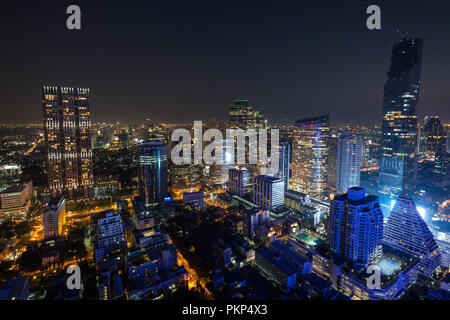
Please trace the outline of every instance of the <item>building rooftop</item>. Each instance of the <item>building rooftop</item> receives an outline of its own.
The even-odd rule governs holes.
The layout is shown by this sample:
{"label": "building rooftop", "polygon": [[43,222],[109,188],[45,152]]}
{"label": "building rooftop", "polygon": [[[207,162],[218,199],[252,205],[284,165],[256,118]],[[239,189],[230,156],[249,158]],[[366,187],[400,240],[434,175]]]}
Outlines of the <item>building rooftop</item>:
{"label": "building rooftop", "polygon": [[255,251],[269,261],[285,274],[289,276],[295,274],[296,272],[295,270],[283,262],[272,255],[269,250],[264,247],[259,247],[255,249]]}

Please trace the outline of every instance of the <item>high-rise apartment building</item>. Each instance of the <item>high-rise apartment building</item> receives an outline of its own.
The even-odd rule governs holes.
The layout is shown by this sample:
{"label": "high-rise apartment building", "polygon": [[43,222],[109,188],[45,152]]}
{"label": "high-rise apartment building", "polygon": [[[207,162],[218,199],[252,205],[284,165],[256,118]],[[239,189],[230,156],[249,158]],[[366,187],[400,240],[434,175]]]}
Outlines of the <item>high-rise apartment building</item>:
{"label": "high-rise apartment building", "polygon": [[371,195],[366,195],[365,189],[360,187],[353,187],[348,189],[347,193],[336,196],[331,202],[330,213],[330,247],[333,252],[342,256],[357,264],[368,265],[379,260],[382,255],[383,227],[383,215],[380,208],[377,196]]}
{"label": "high-rise apartment building", "polygon": [[[382,131],[383,135],[382,148],[382,158],[389,158],[397,157],[398,161],[404,162],[404,165],[395,165],[403,167],[403,191],[408,191],[409,186],[413,185],[416,176],[417,168],[416,149],[417,151],[417,105],[419,97],[421,73],[422,47],[422,40],[404,38],[400,42],[393,45],[392,50],[391,64],[388,73],[388,79],[384,87],[383,112]],[[383,197],[382,201],[390,202],[390,198],[384,199]],[[384,174],[383,168],[380,168],[380,175]],[[381,188],[385,189],[388,187],[382,185]],[[389,170],[390,166],[385,167]]]}
{"label": "high-rise apartment building", "polygon": [[229,171],[228,187],[228,191],[230,194],[242,197],[251,193],[252,189],[252,172],[244,167],[240,167],[238,168],[231,168]]}
{"label": "high-rise apartment building", "polygon": [[248,100],[234,100],[229,110],[229,117],[230,127],[233,129],[237,129],[239,128],[245,130],[250,129],[256,129],[265,128],[267,122],[262,112],[249,105]]}
{"label": "high-rise apartment building", "polygon": [[43,113],[45,133],[48,188],[52,190],[54,195],[63,190],[67,190],[71,197],[74,190],[84,189],[84,196],[87,196],[89,187],[93,186],[93,171],[91,137],[91,128],[89,98],[89,89],[79,88],[57,87],[49,87],[45,86],[42,91]]}
{"label": "high-rise apartment building", "polygon": [[280,148],[279,154],[280,158],[279,159],[279,169],[278,174],[277,176],[284,181],[284,186],[285,190],[289,190],[290,168],[290,158],[291,146],[289,142],[290,141],[280,141],[279,150]]}
{"label": "high-rise apartment building", "polygon": [[205,191],[201,190],[197,192],[184,192],[183,195],[183,201],[184,203],[192,205],[199,208],[202,212],[205,208],[204,201],[204,192]]}
{"label": "high-rise apartment building", "polygon": [[337,183],[336,181],[337,194],[345,193],[350,187],[360,186],[360,176],[361,166],[364,158],[365,146],[363,138],[355,135],[348,131],[342,131],[338,140],[338,150],[337,173]]}
{"label": "high-rise apartment building", "polygon": [[8,186],[7,188],[0,192],[0,219],[10,219],[25,220],[31,205],[31,201],[33,197],[33,188],[32,181],[25,183],[21,183]]}
{"label": "high-rise apartment building", "polygon": [[441,259],[441,252],[432,234],[424,221],[420,215],[413,200],[400,196],[397,200],[385,226],[383,238],[384,243],[393,248],[414,257],[419,259],[420,263],[420,273],[430,278],[440,265]]}
{"label": "high-rise apartment building", "polygon": [[149,206],[156,207],[162,205],[167,196],[168,188],[167,182],[168,176],[168,170],[167,147],[163,142],[157,141],[152,141],[150,142],[146,142],[141,145],[139,149],[139,176],[140,198]]}
{"label": "high-rise apartment building", "polygon": [[380,204],[382,207],[383,212],[387,217],[390,212],[390,205],[392,200],[399,196],[403,193],[403,183],[404,163],[403,159],[397,156],[391,157],[382,157],[379,169],[378,194],[380,195]]}
{"label": "high-rise apartment building", "polygon": [[121,215],[112,211],[108,211],[101,214],[98,220],[97,225],[97,242],[95,250],[95,260],[98,261],[126,247],[127,244],[125,240]]}
{"label": "high-rise apartment building", "polygon": [[50,200],[46,207],[46,209],[43,214],[44,239],[48,239],[55,238],[62,236],[63,231],[63,227],[65,223],[65,201],[64,197],[57,197],[59,198],[54,198]]}
{"label": "high-rise apartment building", "polygon": [[294,190],[299,191],[317,199],[327,199],[328,167],[329,145],[330,132],[329,115],[305,119],[297,121],[295,126],[294,137],[292,148],[292,166],[291,188]]}
{"label": "high-rise apartment building", "polygon": [[280,179],[276,177],[272,176],[262,175],[264,176],[257,176],[254,181],[253,192],[253,202],[261,208],[271,210],[276,208],[284,204],[284,180]]}
{"label": "high-rise apartment building", "polygon": [[244,217],[243,222],[243,227],[244,235],[252,239],[256,238],[256,230],[258,226],[266,224],[269,222],[269,216],[270,214],[268,210],[256,209],[252,209],[247,211],[246,211],[243,216]]}

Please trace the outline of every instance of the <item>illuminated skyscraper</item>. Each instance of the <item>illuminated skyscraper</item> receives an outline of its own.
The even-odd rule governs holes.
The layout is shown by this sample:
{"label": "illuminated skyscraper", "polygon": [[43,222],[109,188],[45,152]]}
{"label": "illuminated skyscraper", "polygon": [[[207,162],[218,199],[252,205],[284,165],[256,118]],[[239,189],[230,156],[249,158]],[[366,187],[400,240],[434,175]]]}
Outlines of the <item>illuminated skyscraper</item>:
{"label": "illuminated skyscraper", "polygon": [[68,190],[71,196],[72,191],[83,187],[86,195],[89,187],[93,185],[93,172],[91,138],[91,128],[89,102],[89,89],[60,87],[44,87],[42,93],[44,126],[45,130],[46,152],[48,187],[55,193],[62,190]]}
{"label": "illuminated skyscraper", "polygon": [[344,193],[351,187],[360,186],[360,177],[361,165],[364,158],[365,146],[364,141],[361,137],[353,135],[351,132],[343,131],[338,140],[338,150],[337,173],[337,181],[336,185],[338,195]]}
{"label": "illuminated skyscraper", "polygon": [[[417,167],[417,160],[415,155],[417,144],[417,119],[416,110],[419,97],[421,70],[422,48],[422,39],[409,39],[405,38],[401,41],[393,45],[392,50],[391,65],[387,74],[388,79],[384,87],[383,112],[382,130],[383,136],[383,140],[382,144],[383,152],[382,157],[387,158],[398,157],[398,161],[404,162],[404,165],[399,164],[395,166],[403,167],[403,191],[407,191],[408,185],[412,185],[416,175]],[[386,189],[386,186],[381,186],[382,189]],[[380,170],[380,176],[384,173]]]}
{"label": "illuminated skyscraper", "polygon": [[[114,255],[122,250],[126,247],[126,243],[123,230],[123,223],[121,217],[121,215],[112,211],[106,211],[98,214],[97,227],[97,241],[94,253],[95,259],[96,262],[109,256]],[[91,221],[93,218],[91,216]]]}
{"label": "illuminated skyscraper", "polygon": [[146,142],[141,145],[139,149],[139,176],[140,196],[147,206],[157,207],[163,204],[165,199],[167,196],[168,186],[167,182],[168,176],[167,146],[163,142],[157,141],[152,141],[150,142]]}
{"label": "illuminated skyscraper", "polygon": [[426,117],[426,122],[424,126],[423,131],[426,137],[426,150],[427,154],[433,156],[444,153],[446,150],[446,144],[447,136],[439,117],[435,116]]}
{"label": "illuminated skyscraper", "polygon": [[292,168],[291,189],[307,194],[313,198],[324,199],[328,197],[327,191],[328,173],[329,140],[330,134],[329,115],[319,117],[306,119],[297,121],[294,133],[294,139],[292,149]]}
{"label": "illuminated skyscraper", "polygon": [[261,208],[270,210],[278,207],[284,204],[284,180],[271,176],[257,176],[254,181],[253,192],[253,202]]}
{"label": "illuminated skyscraper", "polygon": [[421,267],[420,273],[430,278],[440,265],[441,254],[438,246],[432,234],[424,221],[420,215],[413,200],[403,197],[399,197],[396,202],[387,222],[385,226],[383,239],[384,243],[393,248],[419,259]]}
{"label": "illuminated skyscraper", "polygon": [[382,254],[383,226],[383,215],[379,205],[378,196],[366,195],[365,189],[360,187],[353,187],[348,189],[348,193],[342,194],[337,196],[331,201],[330,216],[330,245],[331,249],[334,253],[339,254],[356,263],[367,265],[377,261],[381,258]]}
{"label": "illuminated skyscraper", "polygon": [[278,174],[277,176],[284,181],[284,189],[287,190],[289,189],[290,169],[290,151],[291,149],[289,141],[281,141],[279,146],[280,150],[279,155],[280,156],[279,161],[279,169]]}

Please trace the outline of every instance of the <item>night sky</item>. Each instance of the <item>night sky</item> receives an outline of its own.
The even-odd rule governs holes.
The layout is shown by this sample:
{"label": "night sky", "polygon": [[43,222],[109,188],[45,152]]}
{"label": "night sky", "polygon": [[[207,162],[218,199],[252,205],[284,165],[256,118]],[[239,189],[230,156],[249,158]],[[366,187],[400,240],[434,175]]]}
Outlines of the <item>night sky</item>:
{"label": "night sky", "polygon": [[[42,122],[41,89],[43,85],[81,86],[91,88],[91,112],[94,121],[141,122],[145,119],[174,122],[225,118],[233,98],[245,98],[262,110],[270,121],[287,121],[291,123],[300,118],[330,113],[332,122],[377,123],[381,121],[383,87],[390,62],[391,45],[403,37],[395,29],[424,39],[421,98],[419,104],[419,116],[436,115],[450,123],[450,1],[428,0],[351,1],[347,0],[285,1],[211,0],[207,1],[127,0],[118,1],[76,0],[30,1],[2,0],[0,12],[0,122],[19,121]],[[82,14],[82,31],[71,31],[66,28],[66,8],[72,4],[80,5]],[[366,7],[378,3],[382,13],[382,30],[371,31],[366,28]]]}

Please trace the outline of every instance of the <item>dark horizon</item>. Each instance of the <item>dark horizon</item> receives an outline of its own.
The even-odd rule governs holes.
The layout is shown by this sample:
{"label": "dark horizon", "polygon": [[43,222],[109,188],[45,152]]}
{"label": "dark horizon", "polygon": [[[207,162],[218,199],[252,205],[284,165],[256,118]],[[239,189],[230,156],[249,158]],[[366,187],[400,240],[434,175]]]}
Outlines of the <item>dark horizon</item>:
{"label": "dark horizon", "polygon": [[365,26],[367,1],[347,1],[341,4],[330,1],[317,1],[313,3],[253,1],[242,2],[234,1],[208,3],[203,1],[161,3],[154,1],[134,1],[124,6],[124,1],[77,1],[82,13],[82,31],[69,31],[65,26],[68,1],[18,2],[7,0],[0,15],[0,37],[4,49],[0,54],[3,63],[0,78],[1,111],[0,122],[29,122],[38,123],[42,121],[41,91],[43,86],[69,86],[90,88],[92,122],[112,122],[139,123],[148,118],[153,122],[183,123],[196,120],[227,119],[228,108],[233,99],[247,99],[273,123],[293,123],[297,120],[329,113],[332,123],[379,124],[382,118],[383,88],[390,62],[392,44],[401,40],[403,32],[408,31],[408,37],[424,39],[421,95],[418,105],[419,123],[428,115],[438,115],[445,123],[449,123],[450,83],[445,71],[449,67],[450,46],[438,31],[450,29],[450,22],[446,16],[450,9],[450,3],[434,0],[435,6],[418,1],[376,2],[381,8],[382,30],[370,31]]}

